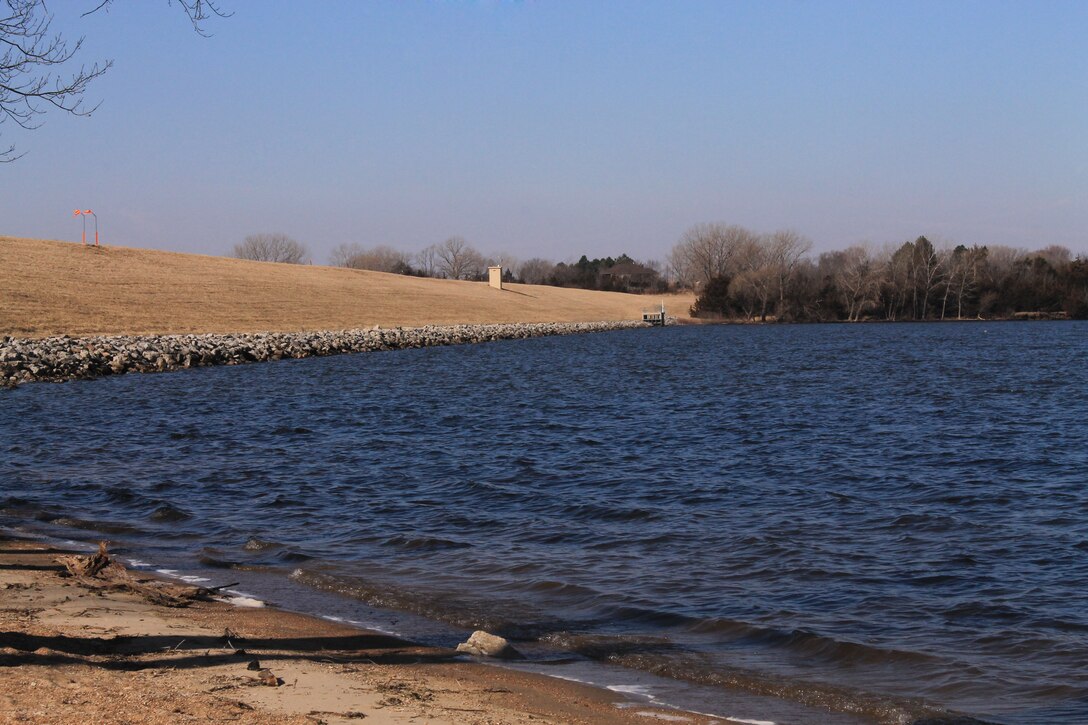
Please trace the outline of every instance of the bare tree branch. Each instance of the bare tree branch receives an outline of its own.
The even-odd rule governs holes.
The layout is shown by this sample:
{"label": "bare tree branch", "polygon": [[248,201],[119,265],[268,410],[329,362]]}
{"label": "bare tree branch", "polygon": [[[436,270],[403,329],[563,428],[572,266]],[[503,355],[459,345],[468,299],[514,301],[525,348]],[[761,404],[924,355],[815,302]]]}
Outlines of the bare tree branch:
{"label": "bare tree branch", "polygon": [[[176,1],[182,8],[190,20],[196,33],[209,38],[209,34],[205,32],[201,24],[204,21],[214,16],[223,18],[230,17],[233,13],[223,11],[213,0],[167,0],[172,5]],[[108,10],[114,0],[101,0],[97,6],[83,13],[80,17],[85,17],[104,9]]]}
{"label": "bare tree branch", "polygon": [[[10,121],[22,129],[31,130],[40,127],[39,118],[53,108],[77,116],[89,116],[98,108],[98,104],[86,108],[83,96],[89,85],[112,66],[112,60],[98,61],[91,65],[80,65],[79,70],[64,72],[61,67],[69,64],[83,47],[83,37],[70,44],[61,35],[50,33],[53,17],[43,0],[0,0],[0,125]],[[167,0],[180,4],[196,31],[205,36],[201,23],[213,16],[228,17],[212,0]],[[11,162],[20,157],[13,144],[0,150],[0,163]],[[92,14],[110,6],[113,0],[101,0],[98,5],[83,15]]]}

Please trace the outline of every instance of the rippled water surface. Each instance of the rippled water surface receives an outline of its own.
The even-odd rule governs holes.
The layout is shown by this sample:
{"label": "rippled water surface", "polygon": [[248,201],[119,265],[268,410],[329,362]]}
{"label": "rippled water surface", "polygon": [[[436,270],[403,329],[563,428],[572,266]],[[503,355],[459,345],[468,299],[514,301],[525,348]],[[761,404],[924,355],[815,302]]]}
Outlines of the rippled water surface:
{"label": "rippled water surface", "polygon": [[106,531],[143,552],[170,554],[199,565],[249,570],[465,628],[487,626],[519,639],[530,652],[565,652],[723,689],[780,697],[877,720],[912,719],[941,707],[998,722],[1086,722],[1088,713],[1088,327],[1085,323],[966,324],[671,328],[293,361],[30,387],[0,393],[0,504],[8,522]]}

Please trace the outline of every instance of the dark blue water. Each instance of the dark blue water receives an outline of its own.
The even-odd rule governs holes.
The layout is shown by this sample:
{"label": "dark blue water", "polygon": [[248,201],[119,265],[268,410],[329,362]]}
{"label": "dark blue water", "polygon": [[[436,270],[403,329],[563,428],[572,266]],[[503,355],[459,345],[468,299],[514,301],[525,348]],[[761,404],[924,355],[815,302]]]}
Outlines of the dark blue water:
{"label": "dark blue water", "polygon": [[885,722],[904,721],[941,708],[1012,723],[1088,722],[1088,323],[973,323],[965,324],[672,328],[293,361],[21,388],[0,393],[0,505],[12,520],[104,530],[140,551],[264,574],[466,628],[482,626],[519,639],[528,650],[565,652],[717,688],[775,696]]}

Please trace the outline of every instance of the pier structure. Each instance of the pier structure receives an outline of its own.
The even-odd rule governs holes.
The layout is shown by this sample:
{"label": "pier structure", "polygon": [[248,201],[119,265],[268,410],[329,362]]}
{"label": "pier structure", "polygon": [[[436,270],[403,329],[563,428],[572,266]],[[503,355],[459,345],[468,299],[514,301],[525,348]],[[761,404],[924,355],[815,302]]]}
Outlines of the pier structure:
{"label": "pier structure", "polygon": [[643,309],[642,314],[642,321],[655,326],[664,326],[666,323],[666,310],[663,301],[658,308]]}

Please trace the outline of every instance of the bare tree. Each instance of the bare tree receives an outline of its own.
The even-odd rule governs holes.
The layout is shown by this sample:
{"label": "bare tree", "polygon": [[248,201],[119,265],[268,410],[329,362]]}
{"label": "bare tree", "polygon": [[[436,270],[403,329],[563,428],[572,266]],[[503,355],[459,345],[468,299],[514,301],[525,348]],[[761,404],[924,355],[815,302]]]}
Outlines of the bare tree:
{"label": "bare tree", "polygon": [[811,248],[811,241],[792,230],[780,230],[773,233],[766,241],[768,264],[773,268],[778,297],[778,314],[782,314],[782,309],[785,305],[785,297],[788,285],[796,270],[798,265]]}
{"label": "bare tree", "polygon": [[879,288],[879,268],[874,262],[871,252],[866,246],[856,245],[843,250],[825,253],[820,256],[820,268],[824,275],[829,278],[838,294],[839,300],[846,311],[848,321],[857,321],[863,313],[875,306]]}
{"label": "bare tree", "polygon": [[307,248],[302,244],[282,233],[264,233],[247,236],[243,242],[234,246],[233,254],[236,258],[258,261],[300,264],[305,260],[308,254]]}
{"label": "bare tree", "polygon": [[408,255],[388,246],[380,245],[370,249],[364,249],[356,246],[341,266],[358,269],[402,274],[411,270]]}
{"label": "bare tree", "polygon": [[437,253],[438,245],[430,245],[413,256],[416,263],[416,268],[424,275],[428,277],[434,277],[439,276],[438,255]]}
{"label": "bare tree", "polygon": [[482,275],[485,261],[481,254],[472,247],[461,237],[454,236],[448,239],[435,249],[438,267],[445,276],[451,279],[475,279]]}
{"label": "bare tree", "polygon": [[[40,125],[34,120],[49,108],[56,108],[74,115],[88,116],[98,107],[84,108],[82,101],[83,94],[91,82],[105,73],[111,65],[111,61],[98,62],[89,67],[83,66],[69,76],[59,74],[59,67],[70,62],[83,45],[82,37],[70,46],[60,35],[50,35],[51,17],[43,0],[5,0],[7,7],[6,17],[0,17],[0,47],[4,48],[0,60],[0,123],[10,121],[24,129],[32,129]],[[15,145],[0,151],[0,161],[7,162],[16,159]]]}
{"label": "bare tree", "polygon": [[521,264],[518,270],[518,276],[525,283],[538,285],[547,283],[553,273],[555,268],[555,264],[549,260],[541,258],[532,258]]}
{"label": "bare tree", "polygon": [[[733,306],[740,309],[746,319],[750,320],[754,319],[760,306],[759,277],[763,270],[746,270],[736,274],[729,278],[728,291],[729,298]],[[726,277],[719,277],[719,279],[726,279]]]}
{"label": "bare tree", "polygon": [[986,255],[986,248],[975,245],[969,248],[964,245],[959,245],[949,252],[945,252],[947,273],[944,283],[944,292],[942,298],[940,319],[945,320],[950,298],[954,300],[957,310],[956,315],[957,319],[962,319],[962,313],[964,297],[974,291],[980,264]]}
{"label": "bare tree", "polygon": [[350,260],[355,256],[363,252],[363,248],[357,243],[343,243],[333,248],[329,258],[331,266],[340,267],[350,267]]}
{"label": "bare tree", "polygon": [[[83,103],[83,96],[91,82],[104,74],[113,65],[110,60],[96,62],[90,66],[83,65],[67,74],[61,68],[71,63],[82,47],[83,37],[70,44],[63,36],[50,33],[52,18],[45,0],[0,0],[0,24],[0,124],[9,121],[24,129],[35,129],[41,124],[36,119],[52,108],[77,116],[89,116],[98,106],[86,107]],[[201,22],[213,15],[226,16],[211,0],[177,0],[198,32],[203,33]],[[0,150],[0,163],[13,161],[18,158],[14,144]],[[109,5],[112,0],[102,0],[83,15],[91,14]]]}
{"label": "bare tree", "polygon": [[699,287],[715,277],[732,276],[741,270],[736,258],[758,244],[758,236],[745,228],[734,225],[715,224],[699,224],[686,232],[670,254],[670,266],[680,284]]}
{"label": "bare tree", "polygon": [[753,319],[758,314],[761,321],[766,321],[769,304],[775,296],[776,274],[775,270],[769,266],[759,265],[742,271],[732,278],[729,288],[730,293],[742,309],[748,319]]}
{"label": "bare tree", "polygon": [[[940,285],[947,257],[939,253],[931,242],[925,236],[921,236],[913,243],[912,266],[912,274],[914,282],[915,319],[927,319],[929,311],[929,301],[931,296]],[[917,299],[921,292],[921,301]]]}
{"label": "bare tree", "polygon": [[513,275],[519,264],[519,260],[513,255],[507,252],[500,251],[493,253],[486,258],[484,266],[498,266],[502,267],[504,276]]}
{"label": "bare tree", "polygon": [[1050,245],[1034,253],[1033,256],[1044,258],[1050,264],[1055,267],[1069,263],[1072,259],[1072,253],[1068,248],[1060,245]]}

